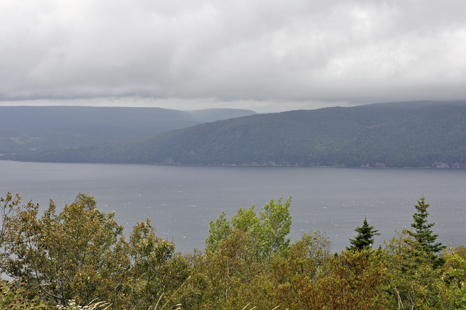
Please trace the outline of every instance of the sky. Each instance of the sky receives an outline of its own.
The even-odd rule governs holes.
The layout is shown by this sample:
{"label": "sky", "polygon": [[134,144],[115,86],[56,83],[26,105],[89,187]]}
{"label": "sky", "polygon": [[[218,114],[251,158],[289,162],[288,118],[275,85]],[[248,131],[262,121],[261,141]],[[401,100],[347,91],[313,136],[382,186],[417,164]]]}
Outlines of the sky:
{"label": "sky", "polygon": [[274,112],[297,109],[311,109],[329,106],[349,106],[368,103],[419,100],[466,100],[466,0],[177,0],[0,0],[0,105],[79,105],[102,106],[148,106],[189,110],[208,108],[244,108],[262,112]]}

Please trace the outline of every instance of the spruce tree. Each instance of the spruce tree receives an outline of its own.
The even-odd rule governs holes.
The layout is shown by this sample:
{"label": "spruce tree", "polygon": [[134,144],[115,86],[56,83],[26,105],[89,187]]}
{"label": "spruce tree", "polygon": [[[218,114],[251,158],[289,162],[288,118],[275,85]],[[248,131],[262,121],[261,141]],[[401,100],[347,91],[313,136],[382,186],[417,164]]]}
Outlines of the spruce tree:
{"label": "spruce tree", "polygon": [[410,224],[414,229],[414,231],[408,231],[409,234],[415,238],[418,243],[417,250],[426,254],[431,257],[434,268],[442,265],[445,263],[445,259],[436,255],[446,248],[442,243],[436,242],[438,235],[434,234],[431,229],[436,223],[428,223],[427,218],[430,213],[427,213],[427,209],[430,205],[425,203],[425,198],[423,197],[417,201],[417,205],[415,205],[417,212],[413,214],[414,223]]}
{"label": "spruce tree", "polygon": [[367,216],[365,219],[362,227],[357,227],[355,230],[358,234],[355,239],[349,239],[350,241],[351,247],[347,248],[349,250],[353,251],[357,250],[357,251],[365,249],[371,249],[372,245],[374,241],[373,237],[380,234],[377,229],[376,231],[373,226],[369,226],[367,222]]}

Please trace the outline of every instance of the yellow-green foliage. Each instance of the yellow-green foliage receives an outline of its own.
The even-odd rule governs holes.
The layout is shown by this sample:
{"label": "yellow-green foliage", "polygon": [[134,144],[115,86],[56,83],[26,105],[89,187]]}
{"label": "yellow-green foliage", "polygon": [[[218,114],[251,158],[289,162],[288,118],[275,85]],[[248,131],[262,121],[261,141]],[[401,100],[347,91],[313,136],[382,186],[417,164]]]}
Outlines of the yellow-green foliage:
{"label": "yellow-green foliage", "polygon": [[418,240],[406,230],[398,233],[378,249],[347,250],[332,255],[328,237],[318,232],[305,234],[298,240],[290,244],[286,235],[292,220],[288,212],[289,200],[284,204],[271,201],[258,217],[252,209],[241,210],[232,219],[233,225],[222,216],[211,225],[211,238],[206,241],[206,250],[185,254],[176,253],[174,244],[157,237],[149,219],[134,226],[127,240],[122,233],[123,229],[115,222],[113,214],[107,214],[97,211],[94,198],[80,194],[75,202],[57,213],[53,202],[42,217],[38,217],[38,206],[30,203],[20,207],[18,198],[8,194],[1,202],[3,222],[0,238],[2,251],[0,258],[1,271],[18,280],[14,282],[1,282],[0,310],[8,307],[15,309],[33,303],[35,308],[57,309],[79,309],[80,305],[91,305],[111,309],[148,309],[153,310],[172,309],[279,310],[290,309],[466,309],[466,247],[460,246],[441,253],[444,266],[436,266],[431,253],[422,251]]}
{"label": "yellow-green foliage", "polygon": [[466,247],[463,245],[461,245],[456,248],[452,248],[444,253],[444,257],[446,261],[444,268],[445,273],[443,276],[445,280],[448,284],[449,302],[451,307],[455,309],[466,309]]}
{"label": "yellow-green foliage", "polygon": [[38,296],[29,292],[25,289],[26,283],[23,281],[15,281],[11,282],[6,280],[0,282],[0,309],[40,309],[45,309],[45,305],[39,300]]}
{"label": "yellow-green foliage", "polygon": [[27,280],[27,289],[51,305],[68,306],[69,300],[73,300],[80,305],[86,305],[96,300],[110,302],[113,309],[147,309],[159,300],[163,303],[170,299],[168,293],[178,288],[189,275],[188,267],[181,256],[175,253],[173,244],[155,236],[155,231],[148,220],[137,224],[131,233],[129,243],[124,237],[122,227],[115,222],[113,213],[106,214],[97,210],[94,198],[80,193],[74,203],[65,206],[61,212],[57,213],[53,201],[42,217],[38,217],[38,205],[28,203],[20,208],[8,194],[3,206],[3,228],[1,234],[2,250],[0,263],[1,271],[13,278],[23,278]]}

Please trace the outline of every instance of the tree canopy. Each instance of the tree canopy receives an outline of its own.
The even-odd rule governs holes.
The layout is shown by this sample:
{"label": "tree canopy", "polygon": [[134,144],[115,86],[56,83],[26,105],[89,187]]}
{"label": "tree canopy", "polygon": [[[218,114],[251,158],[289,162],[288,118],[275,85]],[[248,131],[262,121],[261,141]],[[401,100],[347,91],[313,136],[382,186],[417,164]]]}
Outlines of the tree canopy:
{"label": "tree canopy", "polygon": [[433,263],[436,267],[445,263],[445,259],[436,255],[446,248],[442,243],[436,241],[438,235],[433,233],[432,228],[436,223],[428,223],[428,217],[429,213],[427,211],[429,204],[425,203],[425,198],[421,197],[417,202],[415,206],[416,211],[413,215],[414,222],[410,225],[415,231],[408,231],[409,234],[415,238],[418,243],[417,247],[418,251],[427,253],[430,256]]}
{"label": "tree canopy", "polygon": [[366,249],[366,250],[371,248],[374,242],[374,236],[379,235],[378,230],[375,230],[373,226],[369,226],[368,222],[367,221],[367,216],[363,222],[363,226],[359,227],[358,226],[355,230],[358,234],[354,239],[350,239],[349,238],[351,246],[347,249],[352,250],[361,250]]}
{"label": "tree canopy", "polygon": [[[187,276],[183,271],[183,262],[175,253],[174,244],[157,237],[149,219],[137,224],[131,233],[129,242],[124,239],[123,227],[114,220],[114,213],[107,214],[98,210],[94,197],[79,193],[74,203],[65,206],[61,212],[57,213],[56,207],[52,200],[41,218],[38,214],[39,205],[29,202],[23,206],[19,206],[19,196],[15,202],[8,194],[3,207],[2,258],[0,265],[2,272],[13,278],[24,280],[30,290],[52,304],[67,306],[69,301],[73,299],[80,304],[87,304],[96,299],[110,302],[116,307],[146,309],[162,294],[164,289],[182,283]],[[166,268],[167,265],[180,267]],[[167,274],[172,274],[168,279]]]}
{"label": "tree canopy", "polygon": [[[94,197],[80,193],[74,202],[59,211],[52,201],[41,217],[37,205],[30,202],[20,206],[20,197],[7,194],[5,199],[0,199],[0,213],[2,217],[0,269],[2,273],[10,276],[12,280],[0,280],[0,306],[6,309],[48,309],[75,310],[83,308],[79,305],[90,305],[92,309],[134,309],[138,310],[197,309],[256,310],[285,309],[466,309],[466,249],[463,245],[441,253],[436,250],[444,249],[434,238],[427,220],[427,205],[423,198],[417,202],[412,232],[403,229],[376,251],[371,251],[372,238],[378,232],[364,220],[363,226],[356,229],[358,236],[351,240],[353,246],[333,256],[330,239],[319,232],[304,233],[301,239],[292,241],[288,238],[291,222],[290,208],[291,197],[286,202],[270,200],[257,214],[253,207],[246,209],[241,208],[230,220],[223,211],[217,220],[211,222],[205,250],[182,254],[176,252],[174,243],[157,237],[149,219],[136,223],[127,239],[123,234],[123,228],[115,221],[113,213],[108,214],[98,210]],[[443,258],[445,264],[434,264],[434,259]]]}
{"label": "tree canopy", "polygon": [[216,251],[219,244],[233,232],[238,229],[248,235],[253,241],[255,245],[255,252],[258,258],[266,258],[276,252],[285,252],[288,248],[291,240],[287,237],[290,231],[292,222],[289,208],[292,200],[290,196],[283,205],[281,197],[276,204],[273,199],[262,207],[258,217],[254,209],[255,205],[247,209],[240,208],[235,216],[228,221],[224,212],[220,216],[215,222],[211,221],[209,225],[209,235],[206,241],[206,250],[211,251]]}

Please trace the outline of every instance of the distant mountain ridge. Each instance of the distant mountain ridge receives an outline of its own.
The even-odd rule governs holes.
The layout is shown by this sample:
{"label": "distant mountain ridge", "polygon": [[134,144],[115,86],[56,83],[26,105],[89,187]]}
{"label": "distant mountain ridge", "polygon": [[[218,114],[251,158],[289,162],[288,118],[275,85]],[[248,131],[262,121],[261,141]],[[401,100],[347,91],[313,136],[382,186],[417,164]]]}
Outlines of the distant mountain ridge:
{"label": "distant mountain ridge", "polygon": [[146,164],[230,165],[291,166],[380,167],[466,167],[466,105],[436,104],[410,108],[375,105],[359,106],[347,108],[337,107],[312,110],[293,111],[271,114],[259,114],[198,125],[191,127],[172,131],[149,138],[124,142],[92,145],[16,156],[16,160],[59,162],[141,163]]}
{"label": "distant mountain ridge", "polygon": [[204,109],[200,110],[190,110],[185,112],[187,112],[198,121],[203,122],[211,122],[228,119],[241,117],[248,116],[256,114],[256,113],[250,110],[240,109]]}
{"label": "distant mountain ridge", "polygon": [[222,110],[204,110],[188,112],[183,111],[159,108],[101,107],[67,106],[0,106],[0,153],[21,153],[36,150],[41,150],[53,148],[72,147],[94,143],[113,142],[154,136],[171,130],[189,127],[201,123],[234,117],[255,114],[255,111],[230,109]]}
{"label": "distant mountain ridge", "polygon": [[387,108],[393,108],[414,109],[421,108],[429,106],[440,105],[448,104],[449,105],[466,106],[466,100],[457,100],[445,101],[425,100],[417,100],[419,101],[397,102],[392,102],[376,103],[365,105],[364,106],[378,107]]}

